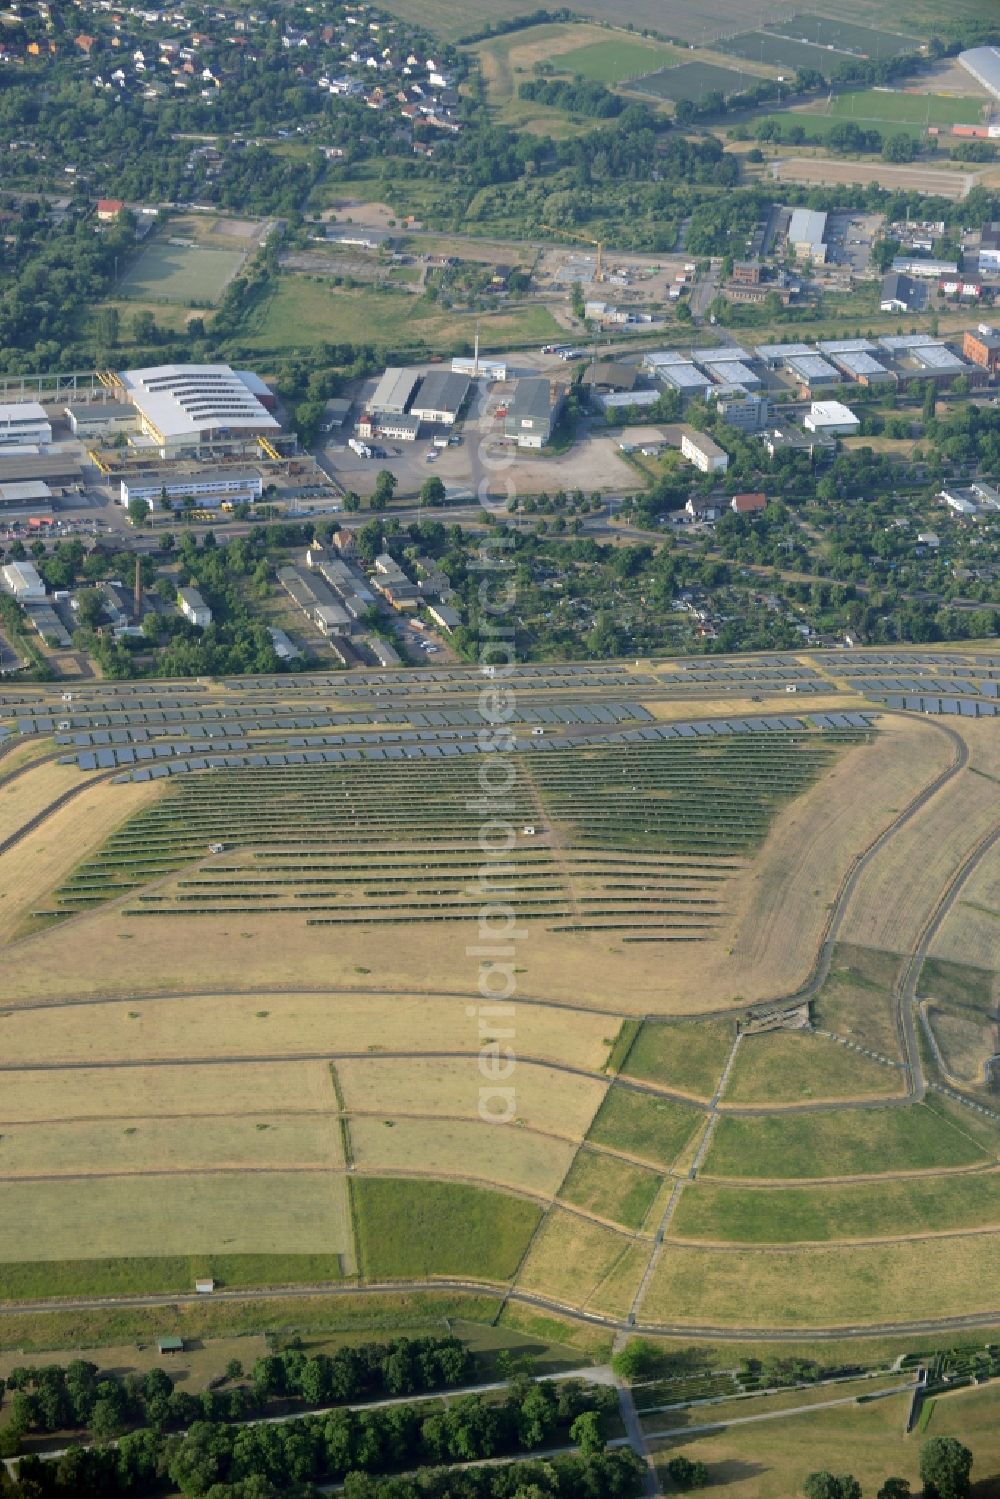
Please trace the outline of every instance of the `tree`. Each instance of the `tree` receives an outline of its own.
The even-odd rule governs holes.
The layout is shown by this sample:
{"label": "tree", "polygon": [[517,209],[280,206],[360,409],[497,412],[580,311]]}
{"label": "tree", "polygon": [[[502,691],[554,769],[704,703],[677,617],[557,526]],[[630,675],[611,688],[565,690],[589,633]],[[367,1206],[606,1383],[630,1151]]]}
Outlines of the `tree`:
{"label": "tree", "polygon": [[120,334],[120,316],[117,309],[109,306],[101,309],[97,316],[95,324],[96,339],[102,348],[113,349],[118,345]]}
{"label": "tree", "polygon": [[583,1457],[589,1457],[604,1451],[605,1443],[599,1414],[595,1411],[584,1411],[574,1419],[570,1427],[570,1437],[579,1446]]}
{"label": "tree", "polygon": [[395,493],[398,481],[393,473],[387,469],[381,469],[377,475],[371,503],[373,509],[385,509]]}
{"label": "tree", "polygon": [[582,286],[579,281],[573,281],[570,291],[570,297],[572,310],[574,314],[578,319],[583,320],[585,315],[585,301]]}
{"label": "tree", "polygon": [[419,499],[422,506],[437,506],[443,504],[446,498],[446,492],[444,482],[436,475],[425,480],[419,491]]}
{"label": "tree", "polygon": [[919,1469],[924,1488],[925,1499],[966,1499],[970,1492],[970,1475],[973,1462],[973,1453],[955,1437],[931,1437],[925,1442],[920,1452]]}
{"label": "tree", "polygon": [[149,523],[150,509],[149,503],[144,499],[138,496],[130,496],[128,503],[128,512],[129,518],[133,525],[145,525]]}
{"label": "tree", "polygon": [[862,1499],[862,1489],[857,1480],[851,1475],[834,1475],[827,1470],[822,1470],[810,1474],[805,1481],[803,1492],[805,1499]]}
{"label": "tree", "polygon": [[632,1338],[612,1359],[612,1367],[617,1377],[628,1383],[635,1383],[653,1377],[659,1372],[661,1357],[654,1345],[641,1338]]}
{"label": "tree", "polygon": [[80,624],[86,628],[93,629],[101,619],[103,612],[103,602],[101,594],[97,589],[88,588],[81,591],[77,597],[78,608],[77,613]]}
{"label": "tree", "polygon": [[673,1484],[683,1492],[704,1488],[708,1486],[709,1476],[707,1466],[700,1460],[695,1460],[679,1455],[666,1463],[666,1471]]}
{"label": "tree", "polygon": [[139,345],[146,345],[156,342],[157,326],[153,314],[147,310],[140,310],[134,314],[131,321],[132,333],[135,343]]}
{"label": "tree", "polygon": [[888,1476],[877,1492],[876,1499],[910,1499],[911,1493],[910,1483],[907,1479],[896,1476]]}

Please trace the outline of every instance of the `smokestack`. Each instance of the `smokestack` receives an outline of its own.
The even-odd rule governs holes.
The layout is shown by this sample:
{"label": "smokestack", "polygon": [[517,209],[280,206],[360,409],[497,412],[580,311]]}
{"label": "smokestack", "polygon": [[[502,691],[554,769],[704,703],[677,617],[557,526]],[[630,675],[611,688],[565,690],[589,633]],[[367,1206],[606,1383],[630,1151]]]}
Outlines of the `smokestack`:
{"label": "smokestack", "polygon": [[141,558],[136,554],[135,561],[134,584],[134,622],[137,626],[141,623],[142,603],[143,596],[141,568]]}

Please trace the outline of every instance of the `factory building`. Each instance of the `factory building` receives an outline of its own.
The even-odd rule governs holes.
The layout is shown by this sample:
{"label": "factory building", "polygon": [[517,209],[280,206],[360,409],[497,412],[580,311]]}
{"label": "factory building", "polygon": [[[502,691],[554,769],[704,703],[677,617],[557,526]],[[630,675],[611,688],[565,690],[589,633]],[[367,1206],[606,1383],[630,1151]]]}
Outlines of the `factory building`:
{"label": "factory building", "polygon": [[223,364],[169,365],[120,372],[114,379],[115,390],[137,409],[140,430],[155,443],[163,458],[197,454],[216,443],[278,434],[281,427],[263,403],[267,387],[249,372],[238,372]]}
{"label": "factory building", "polygon": [[23,401],[14,403],[0,403],[0,446],[7,447],[48,445],[52,440],[51,423],[42,406],[37,402]]}

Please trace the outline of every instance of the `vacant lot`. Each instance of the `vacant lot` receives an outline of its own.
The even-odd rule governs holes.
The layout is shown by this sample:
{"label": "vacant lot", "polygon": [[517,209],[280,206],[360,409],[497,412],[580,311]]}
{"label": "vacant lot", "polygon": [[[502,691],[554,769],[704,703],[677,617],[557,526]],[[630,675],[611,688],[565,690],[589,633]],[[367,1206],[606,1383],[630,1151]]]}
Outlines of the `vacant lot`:
{"label": "vacant lot", "polygon": [[753,1178],[823,1178],[927,1169],[985,1163],[990,1154],[960,1129],[923,1104],[904,1108],[864,1109],[744,1118],[721,1116],[705,1162],[704,1174],[708,1176]]}
{"label": "vacant lot", "polygon": [[164,236],[148,243],[119,282],[119,294],[148,302],[160,301],[205,306],[215,305],[243,264],[244,254],[239,250],[226,250],[174,243]]}
{"label": "vacant lot", "polygon": [[579,1219],[555,1207],[550,1211],[533,1243],[517,1280],[518,1287],[537,1292],[574,1305],[584,1305],[600,1282],[609,1274],[630,1245],[629,1239],[611,1229]]}
{"label": "vacant lot", "polygon": [[[417,1114],[479,1119],[481,1102],[496,1115],[507,1115],[506,1094],[497,1094],[492,1102],[482,1094],[488,1085],[480,1069],[478,1050],[465,1058],[418,1058],[347,1060],[337,1066],[347,1110],[371,1114]],[[513,1105],[516,1111],[510,1127],[515,1129],[521,1126],[575,1140],[582,1138],[603,1098],[607,1085],[599,1080],[559,1073],[547,1068],[520,1061],[516,1069]]]}
{"label": "vacant lot", "polygon": [[[352,339],[362,327],[367,340],[383,349],[445,351],[450,353],[465,340],[472,346],[477,318],[470,314],[468,318],[408,293],[389,290],[350,290],[332,287],[322,278],[317,280],[294,274],[280,276],[248,316],[243,340],[263,354],[310,346],[318,338],[338,342]],[[562,331],[544,306],[530,305],[524,308],[478,315],[483,347],[501,349],[523,342],[554,337]]]}
{"label": "vacant lot", "polygon": [[724,1104],[796,1102],[840,1098],[852,1099],[872,1095],[884,1096],[902,1093],[906,1087],[903,1073],[862,1055],[826,1037],[804,1032],[777,1032],[746,1036],[741,1043],[724,1095]]}
{"label": "vacant lot", "polygon": [[696,1109],[613,1085],[593,1123],[589,1137],[592,1142],[669,1167],[704,1119],[704,1115]]}
{"label": "vacant lot", "polygon": [[770,164],[770,171],[775,181],[799,183],[807,185],[852,185],[867,186],[875,182],[886,188],[956,199],[965,197],[975,182],[974,176],[964,172],[952,172],[931,167],[890,165],[881,161],[839,161],[814,158],[788,157],[776,159]]}
{"label": "vacant lot", "polygon": [[662,1184],[664,1177],[648,1169],[583,1148],[577,1155],[559,1191],[560,1198],[593,1214],[636,1230],[641,1227]]}
{"label": "vacant lot", "polygon": [[363,1274],[369,1279],[461,1275],[501,1281],[511,1280],[542,1214],[539,1208],[529,1202],[480,1188],[454,1183],[352,1178],[351,1192]]}
{"label": "vacant lot", "polygon": [[393,1118],[353,1117],[349,1126],[354,1158],[359,1168],[386,1174],[409,1173],[493,1182],[548,1198],[555,1194],[573,1159],[576,1145],[511,1125],[489,1124],[467,1120]]}
{"label": "vacant lot", "polygon": [[0,1260],[37,1260],[40,1249],[51,1259],[208,1254],[221,1251],[234,1254],[352,1253],[345,1178],[325,1171],[262,1171],[257,1173],[177,1174],[40,1182],[6,1182],[3,1190],[5,1207],[0,1227]]}
{"label": "vacant lot", "polygon": [[699,1023],[666,1024],[655,1022],[644,1023],[626,1059],[622,1073],[640,1080],[659,1083],[667,1087],[707,1099],[713,1094],[733,1044],[736,1029],[731,1021],[707,1021]]}
{"label": "vacant lot", "polygon": [[671,1221],[671,1233],[680,1238],[739,1243],[788,1243],[880,1238],[947,1231],[956,1228],[1000,1228],[1000,1175],[994,1170],[890,1181],[788,1188],[719,1186],[701,1182],[686,1186]]}
{"label": "vacant lot", "polygon": [[821,1327],[960,1315],[994,1306],[994,1280],[1000,1269],[1000,1234],[975,1233],[958,1237],[917,1239],[888,1244],[828,1248],[715,1250],[668,1244],[654,1274],[643,1307],[643,1316],[651,1320],[759,1327]]}

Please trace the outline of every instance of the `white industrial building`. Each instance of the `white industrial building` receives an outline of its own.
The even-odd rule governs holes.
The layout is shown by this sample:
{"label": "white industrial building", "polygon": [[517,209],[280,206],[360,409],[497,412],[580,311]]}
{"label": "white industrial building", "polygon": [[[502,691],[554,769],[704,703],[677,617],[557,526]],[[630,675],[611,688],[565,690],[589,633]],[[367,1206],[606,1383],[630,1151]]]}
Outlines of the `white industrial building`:
{"label": "white industrial building", "polygon": [[36,446],[49,444],[52,440],[51,422],[39,402],[24,401],[13,403],[0,403],[0,446]]}
{"label": "white industrial building", "polygon": [[160,503],[164,495],[175,509],[187,498],[193,499],[200,508],[216,508],[224,502],[251,501],[262,497],[263,485],[259,474],[224,469],[220,470],[202,470],[195,474],[182,476],[167,472],[145,472],[120,480],[120,503],[126,508],[132,499],[144,500],[151,510]]}
{"label": "white industrial building", "polygon": [[6,592],[12,595],[19,601],[23,602],[29,600],[44,599],[46,595],[45,585],[33,564],[26,561],[15,561],[0,568],[0,582]]}
{"label": "white industrial building", "polygon": [[212,610],[198,590],[193,587],[183,587],[178,592],[177,600],[180,611],[187,620],[198,628],[204,628],[212,623]]}
{"label": "white industrial building", "polygon": [[485,379],[491,382],[506,382],[508,374],[508,367],[506,362],[502,360],[487,359],[479,356],[473,357],[456,357],[452,359],[451,367],[452,373]]}
{"label": "white industrial building", "polygon": [[717,408],[722,419],[726,424],[744,432],[758,432],[767,424],[769,413],[768,397],[742,393],[719,390],[716,399]]}
{"label": "white industrial building", "polygon": [[167,365],[120,372],[115,378],[116,390],[137,409],[140,429],[157,446],[163,458],[188,453],[198,454],[202,448],[218,442],[280,433],[280,426],[262,402],[272,399],[264,383],[250,372],[238,372],[223,364]]}
{"label": "white industrial building", "polygon": [[860,428],[859,418],[845,405],[836,401],[819,401],[811,403],[810,411],[803,417],[803,425],[807,431],[831,436],[856,435]]}
{"label": "white industrial building", "polygon": [[53,496],[50,486],[43,481],[0,482],[0,509],[17,508],[28,510],[48,509],[52,506]]}
{"label": "white industrial building", "polygon": [[958,61],[964,69],[996,98],[1000,100],[1000,48],[993,46],[984,46],[966,50],[958,54]]}
{"label": "white industrial building", "polygon": [[686,458],[703,473],[720,473],[726,471],[729,461],[728,454],[711,438],[703,433],[692,431],[685,431],[682,436],[681,447],[682,456]]}
{"label": "white industrial building", "polygon": [[378,431],[380,435],[388,439],[398,441],[415,441],[419,435],[421,423],[419,416],[412,414],[394,415],[384,414],[379,417],[378,424]]}

